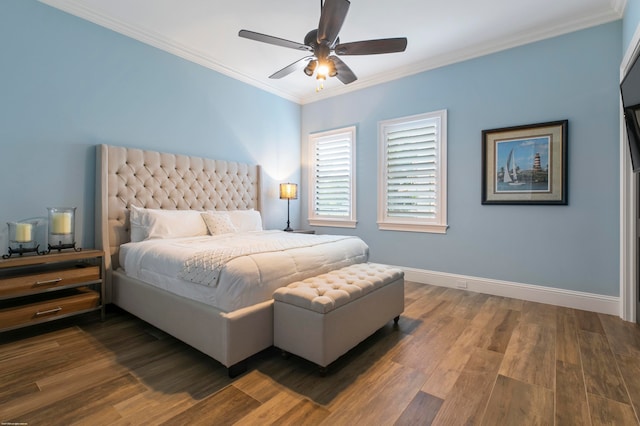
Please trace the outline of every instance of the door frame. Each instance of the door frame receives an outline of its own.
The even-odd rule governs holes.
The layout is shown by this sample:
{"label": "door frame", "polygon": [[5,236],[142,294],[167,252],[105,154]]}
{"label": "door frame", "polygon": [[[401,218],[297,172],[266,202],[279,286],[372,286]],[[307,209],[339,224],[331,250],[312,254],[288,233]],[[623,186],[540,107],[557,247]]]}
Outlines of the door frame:
{"label": "door frame", "polygon": [[[636,303],[638,291],[638,238],[636,234],[636,219],[638,215],[638,186],[636,176],[632,170],[623,109],[620,99],[620,241],[620,316],[624,321],[636,322],[637,308]],[[622,60],[620,68],[620,83],[636,58],[640,55],[640,24],[636,29],[632,39]]]}

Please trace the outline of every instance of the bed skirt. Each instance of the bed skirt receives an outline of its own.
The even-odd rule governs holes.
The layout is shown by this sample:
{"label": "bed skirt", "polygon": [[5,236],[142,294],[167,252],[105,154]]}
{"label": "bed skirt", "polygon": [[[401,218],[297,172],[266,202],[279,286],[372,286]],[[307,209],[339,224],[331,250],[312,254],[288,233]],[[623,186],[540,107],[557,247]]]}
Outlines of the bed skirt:
{"label": "bed skirt", "polygon": [[111,301],[116,305],[206,354],[218,361],[226,367],[231,368],[257,353],[273,345],[273,299],[231,312],[226,313],[200,302],[193,301],[147,284],[139,280],[128,277],[121,271],[112,271]]}

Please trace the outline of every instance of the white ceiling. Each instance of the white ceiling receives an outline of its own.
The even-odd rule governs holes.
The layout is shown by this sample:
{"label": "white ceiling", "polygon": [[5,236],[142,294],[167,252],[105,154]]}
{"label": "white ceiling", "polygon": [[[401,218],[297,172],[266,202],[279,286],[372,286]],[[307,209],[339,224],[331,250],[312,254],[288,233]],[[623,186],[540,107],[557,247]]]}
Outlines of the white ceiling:
{"label": "white ceiling", "polygon": [[353,0],[340,34],[341,42],[404,36],[409,39],[406,52],[381,55],[341,56],[359,78],[356,82],[344,86],[335,77],[326,82],[322,91],[316,93],[316,80],[299,71],[278,80],[268,79],[269,75],[306,55],[299,51],[240,38],[237,34],[242,28],[302,43],[306,33],[318,26],[321,0],[41,0],[42,2],[288,99],[303,104],[511,47],[608,22],[621,18],[627,0]]}

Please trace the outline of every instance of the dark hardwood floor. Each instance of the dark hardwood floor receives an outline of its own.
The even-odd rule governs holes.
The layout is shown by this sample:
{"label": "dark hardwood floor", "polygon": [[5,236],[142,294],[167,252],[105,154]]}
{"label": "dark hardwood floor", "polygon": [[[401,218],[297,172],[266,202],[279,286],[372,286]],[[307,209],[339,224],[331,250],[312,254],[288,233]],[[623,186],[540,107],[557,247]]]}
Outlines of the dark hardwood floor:
{"label": "dark hardwood floor", "polygon": [[0,334],[0,422],[34,425],[136,425],[147,424],[188,425],[430,425],[484,424],[489,425],[637,425],[640,406],[640,327],[615,317],[577,310],[407,282],[405,292],[406,306],[397,329],[390,323],[330,366],[324,378],[311,363],[296,357],[283,358],[275,348],[250,358],[248,372],[232,380],[223,366],[186,345],[115,307],[109,310],[104,323],[93,314]]}

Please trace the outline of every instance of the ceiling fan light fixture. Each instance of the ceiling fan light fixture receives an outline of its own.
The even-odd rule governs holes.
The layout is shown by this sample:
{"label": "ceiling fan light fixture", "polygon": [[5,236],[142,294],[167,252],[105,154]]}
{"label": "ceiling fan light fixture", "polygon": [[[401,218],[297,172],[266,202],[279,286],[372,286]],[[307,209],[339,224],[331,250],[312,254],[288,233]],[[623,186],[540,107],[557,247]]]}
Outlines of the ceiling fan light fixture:
{"label": "ceiling fan light fixture", "polygon": [[328,69],[327,75],[330,77],[335,77],[338,73],[335,64],[333,60],[330,59],[329,58],[327,67]]}
{"label": "ceiling fan light fixture", "polygon": [[317,61],[312,59],[304,69],[304,73],[308,76],[312,76],[317,66]]}
{"label": "ceiling fan light fixture", "polygon": [[318,66],[317,71],[317,78],[320,79],[320,78],[325,79],[327,75],[329,75],[330,70],[330,66],[326,63],[323,62]]}

